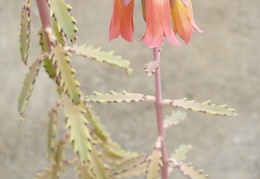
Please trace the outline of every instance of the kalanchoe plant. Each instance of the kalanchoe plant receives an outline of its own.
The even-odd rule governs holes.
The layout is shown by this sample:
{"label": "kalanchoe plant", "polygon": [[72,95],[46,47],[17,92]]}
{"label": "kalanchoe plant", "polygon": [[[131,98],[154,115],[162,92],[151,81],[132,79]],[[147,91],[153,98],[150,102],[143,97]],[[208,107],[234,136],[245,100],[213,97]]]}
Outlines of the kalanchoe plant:
{"label": "kalanchoe plant", "polygon": [[[163,99],[162,95],[160,75],[160,49],[165,36],[171,44],[177,46],[181,45],[176,36],[177,33],[187,44],[191,37],[193,29],[202,32],[194,22],[191,1],[187,0],[142,0],[143,15],[146,25],[146,29],[142,38],[147,47],[152,48],[154,60],[145,65],[145,72],[150,76],[155,75],[155,96],[137,93],[119,92],[100,93],[96,92],[92,95],[83,95],[80,89],[80,84],[75,77],[75,72],[70,62],[70,56],[75,55],[122,68],[129,74],[131,73],[130,63],[119,56],[115,56],[112,52],[104,52],[97,48],[89,47],[85,45],[76,45],[77,31],[76,22],[70,12],[72,8],[63,0],[36,0],[42,24],[39,30],[39,40],[42,51],[38,58],[29,67],[29,71],[24,81],[24,85],[19,98],[18,110],[23,118],[30,97],[38,74],[43,65],[50,78],[56,83],[59,96],[56,103],[49,113],[48,138],[48,155],[51,163],[49,167],[41,173],[37,174],[36,179],[56,179],[60,177],[61,173],[69,167],[75,166],[79,179],[101,179],[124,178],[139,175],[145,175],[147,179],[167,179],[174,168],[178,168],[186,176],[193,179],[203,179],[208,177],[190,164],[185,163],[186,154],[192,147],[188,145],[180,145],[169,157],[166,150],[165,130],[178,123],[186,117],[186,113],[179,111],[173,111],[172,114],[163,118],[163,106],[168,105],[189,110],[210,114],[226,116],[235,116],[234,110],[229,108],[225,105],[215,105],[207,101],[200,103],[192,100],[182,99]],[[148,154],[139,154],[122,149],[119,144],[115,143],[101,121],[92,110],[90,103],[131,103],[145,101],[155,104],[158,137],[155,141],[154,149]],[[114,7],[109,29],[109,39],[113,40],[120,35],[126,40],[131,42],[134,29],[133,17],[134,5],[134,0],[114,0]],[[31,9],[31,0],[26,0],[22,12],[20,42],[21,59],[26,66],[29,52],[31,29],[30,13]],[[66,127],[68,132],[64,134],[62,139],[58,140],[56,136],[57,130],[58,108],[62,108],[66,118]],[[74,151],[77,155],[73,158],[68,158],[64,153],[67,143],[71,143]]]}

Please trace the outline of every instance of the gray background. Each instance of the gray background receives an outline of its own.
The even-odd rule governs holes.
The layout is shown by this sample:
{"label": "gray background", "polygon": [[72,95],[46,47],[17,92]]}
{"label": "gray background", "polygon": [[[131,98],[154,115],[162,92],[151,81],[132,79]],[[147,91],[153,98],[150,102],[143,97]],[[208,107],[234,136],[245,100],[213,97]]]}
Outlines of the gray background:
{"label": "gray background", "polygon": [[[209,99],[218,104],[227,104],[231,107],[236,109],[238,116],[233,118],[225,117],[218,117],[189,112],[187,119],[177,126],[167,131],[168,149],[169,153],[180,144],[193,144],[193,150],[189,154],[189,160],[197,167],[205,170],[212,178],[221,179],[260,179],[260,109],[259,81],[260,75],[260,34],[260,0],[247,0],[229,1],[225,0],[211,1],[198,0],[193,2],[196,24],[206,32],[202,34],[195,32],[189,45],[178,47],[170,46],[167,41],[163,47],[161,64],[162,72],[163,94],[165,98],[180,98],[187,97],[201,102]],[[22,81],[28,71],[21,62],[19,52],[19,35],[20,9],[23,3],[22,1],[0,1],[0,53],[1,57],[0,94],[0,117],[1,121],[0,140],[0,176],[4,179],[29,179],[49,165],[46,155],[46,139],[47,113],[57,98],[54,84],[42,70],[39,75],[26,114],[27,120],[20,123],[17,108],[17,101],[22,85]],[[117,53],[130,60],[134,71],[130,77],[126,76],[123,70],[81,58],[74,58],[72,63],[77,72],[77,77],[81,84],[82,91],[86,94],[91,94],[93,90],[107,93],[110,90],[136,92],[148,94],[154,94],[153,79],[144,73],[143,65],[152,60],[152,52],[143,43],[137,41],[142,37],[144,30],[144,23],[141,17],[140,3],[136,1],[135,22],[135,38],[134,43],[128,43],[120,39],[108,42],[108,29],[112,8],[112,1],[74,1],[69,1],[74,8],[73,13],[78,22],[79,36],[78,44],[94,45],[108,51],[115,49]],[[113,138],[127,148],[143,152],[149,152],[153,147],[156,137],[154,105],[146,103],[126,104],[94,105],[95,109],[105,123]],[[32,34],[29,64],[33,62],[40,53],[37,34],[40,27],[38,12],[34,1],[32,7]],[[61,176],[63,178],[75,178],[72,169]],[[59,123],[60,133],[62,133],[65,123],[62,117]],[[171,108],[167,108],[164,114],[169,114]],[[171,178],[185,178],[180,175]]]}

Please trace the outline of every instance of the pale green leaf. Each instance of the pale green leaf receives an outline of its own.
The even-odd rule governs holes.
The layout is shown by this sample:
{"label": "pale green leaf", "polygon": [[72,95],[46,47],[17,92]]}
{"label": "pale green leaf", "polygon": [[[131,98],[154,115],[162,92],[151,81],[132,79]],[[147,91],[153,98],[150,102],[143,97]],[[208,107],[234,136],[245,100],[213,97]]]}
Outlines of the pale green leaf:
{"label": "pale green leaf", "polygon": [[176,149],[175,150],[173,154],[172,153],[171,157],[178,161],[181,161],[186,159],[186,155],[192,148],[192,146],[191,145],[187,145],[183,144],[181,145]]}
{"label": "pale green leaf", "polygon": [[107,168],[108,168],[102,158],[100,153],[99,153],[95,147],[96,146],[92,146],[92,150],[90,158],[90,168],[92,173],[93,171],[93,175],[98,179],[105,179],[109,178],[107,176]]}
{"label": "pale green leaf", "polygon": [[55,146],[57,142],[56,139],[57,123],[57,108],[58,108],[60,104],[58,101],[56,104],[49,113],[48,131],[47,136],[47,144],[48,152],[49,156],[52,156],[54,149]]}
{"label": "pale green leaf", "polygon": [[91,150],[91,146],[90,142],[92,139],[89,133],[87,126],[86,126],[88,122],[84,114],[85,112],[80,105],[76,105],[73,103],[71,101],[65,94],[62,94],[62,97],[64,105],[64,111],[67,118],[67,123],[66,127],[70,129],[70,141],[73,145],[74,150],[79,156],[82,163],[85,163],[89,161]]}
{"label": "pale green leaf", "polygon": [[19,114],[23,114],[26,108],[30,97],[33,90],[34,84],[36,80],[36,76],[37,77],[41,66],[42,60],[45,56],[43,55],[33,63],[29,69],[29,72],[26,77],[23,83],[23,87],[20,95],[18,101],[18,111],[21,113]]}
{"label": "pale green leaf", "polygon": [[[144,172],[146,168],[147,162],[146,165],[144,163],[148,161],[146,161],[147,157],[148,156],[143,155],[139,155],[128,159],[121,162],[112,167],[109,171],[109,176],[112,177],[119,176],[117,175],[122,176],[123,173],[134,168],[135,168],[139,167],[143,169],[143,173]],[[139,174],[139,172],[135,173],[138,174]],[[141,170],[137,170],[135,171],[139,171]],[[131,176],[130,174],[129,176]]]}
{"label": "pale green leaf", "polygon": [[192,164],[186,164],[181,162],[180,161],[178,166],[177,166],[181,171],[184,175],[191,179],[208,179],[208,175],[203,173],[203,171],[202,170],[198,170],[196,169],[192,166],[190,165]]}
{"label": "pale green leaf", "polygon": [[87,47],[83,45],[83,46],[66,47],[67,50],[71,53],[73,53],[99,62],[105,63],[119,67],[125,69],[128,74],[130,74],[132,70],[129,66],[130,66],[130,62],[124,59],[123,60],[121,56],[116,56],[115,57],[114,52],[104,52],[99,48],[93,49],[95,48],[89,47]]}
{"label": "pale green leaf", "polygon": [[186,116],[186,113],[181,111],[172,111],[172,114],[169,116],[167,116],[165,117],[163,125],[164,129],[166,129],[172,126],[173,125],[177,125],[182,119],[183,121]]}
{"label": "pale green leaf", "polygon": [[79,104],[80,100],[81,93],[79,87],[80,86],[79,82],[75,79],[75,75],[76,71],[71,67],[70,60],[68,57],[68,53],[64,51],[63,47],[58,43],[50,28],[46,29],[45,30],[49,36],[52,46],[51,55],[50,55],[53,62],[57,68],[57,73],[56,77],[60,75],[61,79],[60,80],[60,84],[63,89],[65,93],[67,93],[70,98],[75,104]]}
{"label": "pale green leaf", "polygon": [[[56,71],[50,59],[48,58],[50,57],[46,57],[43,62],[44,66],[45,69],[50,78],[52,78],[53,79],[56,75]],[[49,52],[49,48],[47,44],[47,41],[46,36],[42,28],[39,32],[40,38],[40,39],[39,43],[42,49],[42,52]]]}
{"label": "pale green leaf", "polygon": [[91,171],[90,172],[90,167],[89,165],[91,164],[87,163],[89,164],[84,164],[84,165],[80,163],[76,168],[76,169],[79,179],[96,179],[93,175]]}
{"label": "pale green leaf", "polygon": [[148,167],[146,177],[146,179],[157,179],[159,178],[159,174],[160,166],[162,166],[161,157],[162,157],[161,150],[161,141],[159,137],[156,142],[155,147],[151,155],[149,156],[148,161]]}
{"label": "pale green leaf", "polygon": [[94,135],[100,140],[104,143],[107,143],[110,137],[110,136],[109,132],[105,129],[105,127],[101,122],[98,116],[97,117],[91,109],[89,104],[88,106],[87,103],[82,103],[82,107],[85,109],[86,113],[86,115],[91,124],[93,128],[92,130],[93,134]]}
{"label": "pale green leaf", "polygon": [[220,105],[210,104],[210,101],[200,102],[202,103],[197,102],[193,100],[182,99],[178,100],[164,99],[161,104],[174,106],[178,107],[194,111],[199,112],[216,115],[229,116],[235,116],[234,109],[228,108],[227,105]]}
{"label": "pale green leaf", "polygon": [[125,91],[121,93],[117,93],[113,91],[109,92],[111,93],[102,93],[94,92],[94,95],[85,96],[84,99],[87,102],[104,103],[112,103],[110,102],[117,103],[123,103],[121,102],[127,103],[132,102],[149,101],[154,101],[154,97],[152,96],[142,94],[134,93],[129,93],[125,92]]}
{"label": "pale green leaf", "polygon": [[76,24],[75,26],[76,21],[70,12],[72,9],[73,8],[64,1],[66,0],[47,0],[50,7],[51,14],[55,19],[56,20],[58,25],[59,31],[64,33],[65,37],[67,37],[73,44],[76,40],[76,35],[77,29]]}
{"label": "pale green leaf", "polygon": [[20,48],[21,58],[24,63],[27,64],[27,62],[29,51],[30,42],[31,24],[31,13],[30,6],[31,2],[30,0],[26,0],[24,5],[21,11],[21,21],[20,26],[21,24],[20,39]]}

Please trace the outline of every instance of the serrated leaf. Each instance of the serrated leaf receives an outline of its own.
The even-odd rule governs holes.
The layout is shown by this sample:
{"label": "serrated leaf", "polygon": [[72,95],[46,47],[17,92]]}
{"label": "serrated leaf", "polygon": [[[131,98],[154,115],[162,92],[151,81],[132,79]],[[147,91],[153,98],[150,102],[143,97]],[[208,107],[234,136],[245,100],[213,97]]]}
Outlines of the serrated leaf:
{"label": "serrated leaf", "polygon": [[90,142],[92,139],[89,133],[87,126],[86,126],[88,122],[84,115],[85,111],[82,109],[80,105],[76,105],[73,103],[71,101],[65,94],[62,94],[62,97],[64,105],[64,111],[67,118],[67,123],[66,127],[70,129],[70,141],[73,145],[74,150],[79,156],[82,163],[84,164],[88,161],[89,161],[91,150],[92,150]]}
{"label": "serrated leaf", "polygon": [[63,89],[65,93],[67,93],[70,98],[75,104],[79,104],[80,100],[81,93],[79,87],[80,86],[79,82],[75,79],[75,75],[76,71],[71,67],[70,60],[68,57],[68,53],[64,51],[63,47],[58,43],[50,28],[46,29],[46,31],[49,36],[52,46],[52,48],[50,57],[52,60],[54,65],[57,66],[57,75],[55,76],[59,76],[61,77],[60,82],[60,84]]}
{"label": "serrated leaf", "polygon": [[180,162],[179,163],[178,167],[184,175],[191,179],[208,179],[208,175],[203,173],[203,171],[202,170],[198,170],[194,168],[191,164],[187,164]]}
{"label": "serrated leaf", "polygon": [[79,179],[96,179],[93,175],[90,170],[90,166],[89,165],[91,164],[84,164],[86,165],[79,164],[76,169]]}
{"label": "serrated leaf", "polygon": [[181,111],[172,111],[172,114],[169,116],[167,116],[165,117],[163,125],[164,129],[166,129],[172,126],[172,125],[176,125],[177,124],[186,117],[186,113]]}
{"label": "serrated leaf", "polygon": [[[142,166],[141,168],[143,168],[143,172],[145,171],[147,163],[146,166],[144,163],[146,162],[147,156],[143,155],[138,155],[140,156],[136,156],[123,161],[112,167],[109,171],[109,176],[111,177],[118,176],[116,175],[122,176],[122,172],[123,173],[127,171],[132,170],[134,168],[136,168]],[[135,174],[139,174],[141,173],[137,172]],[[140,171],[141,170],[137,170],[135,171]],[[143,167],[142,165],[143,163]],[[134,172],[133,174],[134,175]]]}
{"label": "serrated leaf", "polygon": [[199,112],[216,115],[229,116],[235,116],[234,109],[229,108],[225,105],[220,105],[210,104],[210,101],[207,101],[200,103],[193,100],[182,99],[178,100],[164,99],[162,100],[162,104],[166,105],[170,105],[186,109],[194,111]]}
{"label": "serrated leaf", "polygon": [[77,29],[76,24],[75,26],[76,21],[70,12],[72,9],[73,8],[69,5],[63,0],[47,0],[50,7],[50,11],[52,16],[54,17],[57,22],[59,29],[60,33],[62,31],[67,38],[73,43],[75,43],[77,38],[76,35]]}
{"label": "serrated leaf", "polygon": [[160,166],[162,166],[161,157],[162,157],[161,150],[161,141],[159,137],[156,142],[155,147],[151,155],[148,160],[148,167],[146,177],[146,179],[157,179],[159,178],[159,174]]}
{"label": "serrated leaf", "polygon": [[[50,57],[46,57],[43,62],[44,66],[45,69],[50,78],[52,78],[52,79],[56,76],[56,72],[55,68],[52,63],[50,59],[48,58]],[[47,44],[47,41],[45,33],[44,32],[42,28],[39,32],[40,38],[40,39],[39,43],[42,49],[42,52],[49,52],[49,48]]]}
{"label": "serrated leaf", "polygon": [[20,39],[20,48],[21,58],[24,63],[27,64],[27,62],[29,51],[30,42],[31,24],[31,13],[30,6],[31,2],[30,0],[26,0],[24,5],[21,11],[21,21],[20,26],[21,24]]}
{"label": "serrated leaf", "polygon": [[88,106],[87,103],[82,103],[82,107],[85,109],[86,113],[86,115],[88,119],[93,127],[92,131],[93,135],[94,135],[100,140],[104,143],[107,143],[109,139],[110,135],[108,131],[106,130],[104,125],[101,122],[98,116],[97,117],[91,109],[89,104]]}
{"label": "serrated leaf", "polygon": [[18,101],[18,110],[22,116],[26,108],[30,97],[33,90],[34,84],[38,75],[42,61],[42,60],[44,57],[44,55],[43,55],[33,63],[29,69],[29,71],[23,83],[23,87],[20,95]]}
{"label": "serrated leaf", "polygon": [[53,155],[51,159],[52,164],[50,168],[46,169],[44,172],[37,174],[36,178],[39,179],[59,179],[60,176],[62,171],[63,171],[69,166],[64,160],[64,146],[65,142],[63,141],[62,141],[58,143],[56,147]]}
{"label": "serrated leaf", "polygon": [[116,66],[122,68],[126,70],[127,74],[130,74],[132,70],[129,66],[130,66],[130,62],[124,59],[123,60],[121,56],[116,56],[115,57],[114,52],[104,52],[99,48],[94,49],[93,47],[87,47],[85,45],[81,46],[67,47],[65,48],[71,53],[77,54],[78,55],[84,57],[100,62]]}
{"label": "serrated leaf", "polygon": [[183,144],[181,145],[176,149],[175,150],[173,154],[170,156],[173,158],[177,160],[177,161],[181,161],[186,159],[186,155],[192,148],[192,146],[191,145],[187,145]]}
{"label": "serrated leaf", "polygon": [[153,75],[159,67],[159,62],[157,61],[152,61],[146,64],[145,65],[144,67],[145,69],[146,74],[149,76]]}
{"label": "serrated leaf", "polygon": [[102,147],[102,153],[104,157],[105,158],[110,161],[113,162],[121,161],[125,159],[125,158],[129,158],[135,156],[137,154],[126,151],[120,147],[120,145],[115,142],[111,139],[109,139],[106,143],[102,142],[100,142],[100,144]]}
{"label": "serrated leaf", "polygon": [[56,22],[54,17],[52,17],[52,22],[54,30],[54,32],[58,42],[63,46],[65,45],[65,42],[62,34],[59,30],[59,28],[57,22]]}
{"label": "serrated leaf", "polygon": [[48,153],[50,157],[53,155],[54,148],[57,142],[56,139],[57,122],[57,108],[58,108],[60,104],[58,101],[56,104],[49,113],[48,131],[47,136],[47,143]]}
{"label": "serrated leaf", "polygon": [[84,99],[87,102],[104,103],[120,103],[125,102],[127,103],[132,102],[149,101],[154,101],[154,97],[152,96],[142,94],[134,93],[129,93],[125,92],[125,91],[121,93],[117,93],[113,91],[109,92],[111,93],[102,93],[94,92],[94,95],[85,96]]}
{"label": "serrated leaf", "polygon": [[90,158],[90,168],[92,173],[95,178],[100,179],[105,179],[109,178],[107,176],[107,167],[104,161],[101,156],[101,155],[97,150],[94,145],[93,147],[92,145],[92,150]]}

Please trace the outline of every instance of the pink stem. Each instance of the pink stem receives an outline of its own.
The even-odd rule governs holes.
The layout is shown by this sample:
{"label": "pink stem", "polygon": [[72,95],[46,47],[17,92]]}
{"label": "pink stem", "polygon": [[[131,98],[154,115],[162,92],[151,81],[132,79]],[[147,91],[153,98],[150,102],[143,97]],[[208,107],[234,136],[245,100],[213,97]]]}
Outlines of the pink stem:
{"label": "pink stem", "polygon": [[[160,73],[160,64],[159,67],[156,71],[155,74],[155,81],[156,99],[155,106],[156,110],[157,120],[157,128],[158,136],[161,140],[161,144],[162,162],[163,166],[161,168],[161,173],[162,179],[168,179],[168,167],[166,147],[165,138],[165,132],[163,126],[163,110],[161,102],[162,100],[161,80]],[[156,48],[153,48],[153,53],[154,61],[158,63],[159,65],[160,61],[160,50],[157,46]]]}

